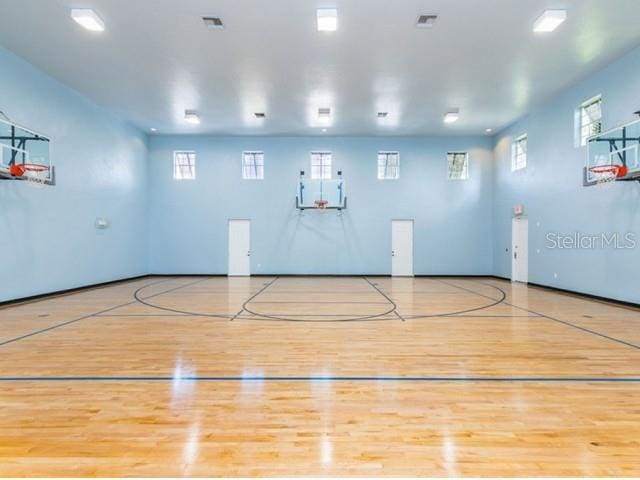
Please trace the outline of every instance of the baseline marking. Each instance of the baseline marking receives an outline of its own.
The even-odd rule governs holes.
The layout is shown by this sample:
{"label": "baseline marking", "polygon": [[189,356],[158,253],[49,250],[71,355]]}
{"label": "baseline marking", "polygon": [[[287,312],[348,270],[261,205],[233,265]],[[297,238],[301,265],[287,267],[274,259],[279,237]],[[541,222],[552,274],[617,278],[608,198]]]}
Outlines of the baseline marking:
{"label": "baseline marking", "polygon": [[[459,382],[512,382],[545,383],[640,383],[640,377],[374,377],[370,376],[358,377],[326,377],[322,376],[314,377],[293,377],[282,376],[262,377],[250,376],[246,377],[238,376],[204,376],[200,377],[180,377],[180,381],[195,382],[326,382]],[[90,377],[59,376],[61,377],[0,377],[0,382],[173,382],[176,378],[169,376],[153,376]]]}

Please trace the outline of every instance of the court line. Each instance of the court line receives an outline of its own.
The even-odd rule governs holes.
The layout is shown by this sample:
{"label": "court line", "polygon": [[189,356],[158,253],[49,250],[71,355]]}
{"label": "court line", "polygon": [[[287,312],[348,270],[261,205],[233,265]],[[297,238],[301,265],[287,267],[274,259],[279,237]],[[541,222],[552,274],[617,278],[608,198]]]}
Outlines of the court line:
{"label": "court line", "polygon": [[175,378],[171,376],[115,376],[111,377],[99,376],[78,377],[70,376],[60,376],[58,377],[0,377],[0,382],[172,382],[178,380],[182,382],[318,382],[326,383],[335,382],[404,382],[481,383],[502,383],[506,382],[539,383],[640,383],[640,377],[390,377],[356,376],[277,376],[268,377],[248,376],[196,376]]}
{"label": "court line", "polygon": [[[345,317],[352,318],[354,314],[331,313],[309,313],[307,314],[278,314],[279,316],[287,318],[298,317]],[[258,313],[253,315],[262,316],[264,315]],[[268,316],[264,318],[269,318]]]}
{"label": "court line", "polygon": [[270,286],[278,280],[278,279],[277,275],[272,281],[267,283],[259,290],[242,304],[241,310],[231,319],[231,321],[235,320],[239,315],[246,311],[247,312],[251,314],[253,313],[246,309],[246,305],[255,298],[270,287]]}
{"label": "court line", "polygon": [[[188,316],[193,316],[214,318],[235,319],[244,309],[244,304],[242,310],[233,315],[231,314],[225,315],[213,314],[185,311],[161,306],[146,302],[145,301],[147,297],[143,299],[140,298],[140,293],[145,287],[145,285],[134,292],[134,297],[136,301],[146,306],[160,310],[181,314]],[[259,293],[267,288],[279,278],[275,277],[272,281],[266,284],[256,293],[250,298],[254,298]],[[208,277],[200,281],[208,280],[213,277]]]}
{"label": "court line", "polygon": [[[380,318],[394,312],[397,306],[390,300],[390,304],[393,308],[385,312],[379,314],[363,316],[351,316],[348,318],[325,320],[311,320],[287,318],[285,315],[279,316],[256,312],[253,311],[247,308],[247,305],[255,298],[267,288],[265,288],[252,297],[244,303],[243,308],[246,312],[256,316],[257,318],[247,319],[254,321],[279,321],[288,322],[311,323],[332,323],[330,322],[341,323],[363,321],[375,321],[388,320]],[[300,315],[293,315],[299,317],[306,316],[302,314]],[[312,316],[324,316],[321,314],[316,314]],[[329,315],[330,316],[340,316],[339,314]],[[364,293],[360,291],[356,293]],[[352,278],[359,278],[357,277],[349,277]],[[318,291],[313,292],[318,294]]]}
{"label": "court line", "polygon": [[[97,317],[175,317],[181,318],[198,317],[207,317],[207,315],[193,314],[158,314],[154,313],[140,314],[105,314],[94,315]],[[533,319],[542,317],[539,315],[531,314],[533,315],[465,315],[463,314],[457,315],[440,314],[430,318],[529,318]],[[235,314],[231,313],[221,313],[219,314],[215,314],[221,316],[226,315],[230,318]],[[238,315],[237,319],[249,319],[249,317],[243,317],[242,315]],[[250,317],[255,319],[255,315],[251,314]],[[395,318],[385,318],[388,320],[392,320]],[[293,316],[301,316],[299,315],[292,315]]]}
{"label": "court line", "polygon": [[372,282],[365,276],[363,276],[363,279],[371,286],[381,295],[386,299],[392,304],[394,308],[392,313],[393,313],[403,322],[406,320],[400,314],[397,310],[397,304],[388,296]]}
{"label": "court line", "polygon": [[[542,318],[548,319],[582,331],[597,336],[640,350],[640,346],[630,342],[606,335],[596,331],[562,320],[553,317],[506,302],[504,304],[527,312],[535,314]],[[442,280],[437,280],[448,285],[457,287],[480,296],[491,299],[491,297],[486,296],[477,292],[452,284],[446,282]]]}
{"label": "court line", "polygon": [[502,298],[497,300],[491,297],[484,296],[488,299],[495,301],[493,303],[465,310],[454,312],[448,312],[436,314],[424,315],[418,315],[404,316],[405,319],[410,320],[416,320],[428,318],[450,317],[454,318],[457,316],[464,314],[487,309],[497,305],[503,303],[506,298],[506,293],[500,288],[490,284],[482,284],[490,287],[498,291],[502,294]]}
{"label": "court line", "polygon": [[[94,317],[98,317],[102,314],[119,308],[137,303],[135,300],[127,303],[108,308],[100,311],[58,324],[36,331],[7,340],[0,343],[0,347],[40,334],[66,326],[84,320]],[[177,287],[152,295],[147,298],[151,298],[193,285],[200,282],[204,281],[204,279],[200,279],[200,280],[184,285]],[[151,286],[161,284],[173,280],[172,278],[168,278],[168,279],[146,285]]]}
{"label": "court line", "polygon": [[[134,293],[134,297],[141,303],[153,308],[185,315],[201,317],[222,318],[233,320],[240,319],[254,321],[271,321],[313,323],[341,323],[363,321],[390,321],[394,319],[385,316],[391,314],[403,321],[429,318],[452,317],[489,308],[503,302],[506,297],[506,292],[491,284],[486,285],[502,293],[502,299],[496,300],[490,297],[485,297],[491,300],[495,300],[494,303],[460,311],[425,315],[402,316],[397,310],[397,306],[394,301],[366,277],[361,277],[392,305],[392,309],[380,314],[363,316],[350,316],[346,318],[342,318],[327,320],[322,320],[286,318],[285,314],[278,316],[264,313],[260,313],[247,309],[248,305],[281,277],[277,276],[244,302],[241,310],[234,315],[200,313],[168,308],[145,302],[138,297],[139,292],[145,288],[144,285]],[[334,314],[328,315],[318,314],[310,315],[301,314],[287,316],[292,317],[314,316],[318,317],[325,316],[333,317],[342,316],[341,314]],[[253,318],[241,317],[242,312],[248,312]],[[317,289],[308,293],[317,293]],[[284,293],[280,289],[277,293]],[[455,284],[452,288],[458,288]],[[289,293],[301,293],[292,291]],[[352,279],[359,277],[348,277]],[[354,293],[365,293],[360,291]]]}
{"label": "court line", "polygon": [[388,302],[369,302],[347,301],[342,302],[340,301],[253,301],[252,304],[339,304],[337,305],[344,304],[381,305],[388,305]]}

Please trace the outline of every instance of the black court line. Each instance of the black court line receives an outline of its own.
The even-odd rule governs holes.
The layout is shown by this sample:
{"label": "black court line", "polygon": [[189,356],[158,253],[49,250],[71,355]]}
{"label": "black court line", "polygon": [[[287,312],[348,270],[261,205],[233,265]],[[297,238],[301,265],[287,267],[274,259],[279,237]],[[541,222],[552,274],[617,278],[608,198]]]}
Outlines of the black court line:
{"label": "black court line", "polygon": [[[538,315],[538,317],[544,318],[570,327],[608,340],[640,350],[640,345],[625,341],[584,327],[562,320],[531,310],[506,302],[504,304],[524,311]],[[480,296],[491,299],[491,297],[475,292],[464,287],[460,287],[454,284],[451,284],[442,280],[437,280],[448,285],[457,287]]]}
{"label": "black court line", "polygon": [[[134,297],[136,301],[147,306],[160,310],[191,316],[218,318],[231,319],[235,318],[238,314],[232,315],[206,314],[206,313],[185,311],[157,305],[145,301],[147,297],[143,298],[140,298],[141,292],[147,286],[143,286],[134,292]],[[269,286],[279,278],[277,277],[264,286],[255,294],[250,298],[254,297]],[[201,280],[201,282],[210,279],[210,276]]]}
{"label": "black court line", "polygon": [[[81,317],[58,324],[26,334],[1,342],[0,343],[0,347],[37,335],[47,332],[75,323],[91,318],[101,316],[99,315],[125,306],[131,305],[136,303],[136,301],[131,301],[126,303],[105,309],[95,313],[85,315]],[[147,298],[152,298],[164,294],[205,281],[201,279],[200,280],[184,285],[177,287],[152,295]],[[172,280],[171,278],[149,284],[146,286],[151,286],[165,283]]]}
{"label": "black court line", "polygon": [[[307,314],[289,315],[274,315],[256,312],[251,310],[246,306],[267,288],[265,288],[259,292],[244,303],[243,308],[246,312],[256,316],[248,320],[255,321],[275,321],[288,322],[311,323],[332,323],[330,322],[340,323],[364,321],[379,321],[388,320],[385,317],[389,314],[393,314],[396,308],[396,304],[383,294],[381,295],[388,300],[392,308],[380,314],[361,316],[349,316],[345,318],[323,320],[303,319],[296,319],[292,317],[300,317],[311,316],[315,317],[328,316],[332,317],[343,316],[342,314],[333,314],[327,315],[321,314],[305,315]],[[366,293],[363,291],[353,292],[359,294]],[[366,281],[370,284],[366,278],[362,277]],[[319,293],[316,289],[313,293]],[[301,292],[290,292],[298,294]],[[283,291],[278,291],[278,293],[283,293]],[[343,290],[339,293],[345,293]],[[271,286],[272,283],[267,286]]]}
{"label": "black court line", "polygon": [[[352,318],[354,314],[334,313],[309,313],[301,314],[303,313],[289,314],[280,314],[279,312],[278,316],[287,318],[298,317],[343,317]],[[265,316],[260,313],[256,313],[253,315],[260,316]],[[250,313],[252,312],[246,311]],[[264,317],[267,318],[269,317]]]}
{"label": "black court line", "polygon": [[231,320],[232,321],[234,320],[245,311],[249,313],[251,313],[246,309],[246,305],[259,295],[266,290],[277,281],[279,277],[275,277],[273,280],[267,283],[259,290],[243,303],[241,309]]}
{"label": "black court line", "polygon": [[147,376],[115,376],[111,377],[101,376],[76,377],[72,376],[53,376],[51,377],[0,377],[0,382],[173,382],[177,380],[185,382],[318,382],[322,383],[339,382],[409,382],[478,383],[503,383],[507,382],[534,383],[640,383],[640,377],[415,377],[336,376],[273,376],[269,377],[249,376],[201,376],[197,377]]}
{"label": "black court line", "polygon": [[[258,313],[248,309],[247,305],[274,284],[281,277],[277,276],[245,301],[240,311],[235,314],[211,314],[174,309],[149,303],[139,298],[139,294],[145,287],[144,285],[134,293],[134,297],[141,303],[157,309],[188,316],[230,319],[232,321],[238,319],[256,321],[275,321],[309,323],[328,323],[333,322],[340,323],[362,321],[389,321],[395,319],[386,317],[390,313],[402,321],[442,317],[453,317],[489,308],[503,302],[506,297],[506,292],[491,284],[486,285],[502,293],[502,299],[496,300],[490,297],[485,297],[495,302],[487,305],[459,311],[425,315],[402,316],[397,310],[397,306],[392,299],[366,277],[361,277],[382,296],[386,299],[393,308],[381,314],[341,318],[328,320],[296,319],[292,317],[317,317],[326,316],[331,317],[344,316],[340,314],[325,315],[321,314],[307,315],[303,314],[297,315],[275,315]],[[355,291],[348,294],[359,294],[366,293],[365,291]],[[241,316],[245,312],[253,316],[249,318]],[[297,294],[301,292],[292,290],[288,293]],[[286,290],[278,290],[279,294],[286,293]],[[316,289],[307,293],[319,293]],[[345,290],[332,294],[340,293],[344,294]],[[270,302],[254,302],[258,303],[272,303]],[[339,303],[349,303],[347,302],[335,302]]]}
{"label": "black court line", "polygon": [[370,285],[381,295],[389,302],[394,306],[393,312],[400,320],[404,322],[406,320],[400,314],[397,310],[397,304],[388,296],[380,289],[378,288],[376,284],[370,281],[367,277],[363,277],[364,280]]}
{"label": "black court line", "polygon": [[[278,294],[302,295],[311,294],[318,294],[323,290],[286,290],[279,287]],[[346,290],[332,291],[331,294],[334,295],[347,295],[351,296],[372,293],[369,289],[362,289],[364,290],[350,291]],[[363,277],[349,277],[352,279],[360,279]]]}
{"label": "black court line", "polygon": [[[185,314],[158,314],[154,313],[140,314],[111,314],[110,313],[94,315],[98,317],[167,317],[188,318],[207,317],[207,315]],[[468,315],[462,314],[458,315],[446,314],[440,314],[429,318],[486,318],[490,319],[495,318],[529,318],[533,319],[542,317],[539,315],[532,314],[530,315]],[[239,319],[245,319],[254,318],[257,316],[251,313],[249,317],[244,317],[241,314],[234,318]],[[230,313],[220,313],[215,315],[226,316],[229,318],[233,318],[237,314]],[[392,320],[398,318],[394,316],[386,318],[388,320]],[[301,315],[292,315],[296,317]]]}
{"label": "black court line", "polygon": [[296,301],[253,301],[250,303],[257,304],[336,304],[340,305],[343,304],[380,305],[388,305],[388,302],[375,302],[353,301]]}
{"label": "black court line", "polygon": [[454,318],[461,315],[478,311],[487,309],[497,305],[503,303],[506,298],[506,293],[500,288],[490,284],[482,283],[482,284],[490,287],[501,293],[501,298],[496,300],[496,299],[486,296],[487,299],[493,300],[493,303],[455,312],[448,312],[425,315],[411,315],[409,316],[405,315],[402,317],[406,320],[413,320],[443,317],[450,317]]}

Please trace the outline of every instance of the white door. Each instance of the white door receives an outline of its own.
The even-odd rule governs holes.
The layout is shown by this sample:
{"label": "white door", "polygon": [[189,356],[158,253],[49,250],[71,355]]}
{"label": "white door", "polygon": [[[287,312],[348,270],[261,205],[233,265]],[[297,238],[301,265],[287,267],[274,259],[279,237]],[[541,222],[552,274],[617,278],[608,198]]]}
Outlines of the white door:
{"label": "white door", "polygon": [[511,281],[528,283],[528,219],[525,217],[517,217],[512,219],[512,276]]}
{"label": "white door", "polygon": [[392,276],[413,276],[413,220],[392,220]]}
{"label": "white door", "polygon": [[229,258],[228,273],[229,276],[250,276],[250,220],[229,220],[228,225],[228,260]]}

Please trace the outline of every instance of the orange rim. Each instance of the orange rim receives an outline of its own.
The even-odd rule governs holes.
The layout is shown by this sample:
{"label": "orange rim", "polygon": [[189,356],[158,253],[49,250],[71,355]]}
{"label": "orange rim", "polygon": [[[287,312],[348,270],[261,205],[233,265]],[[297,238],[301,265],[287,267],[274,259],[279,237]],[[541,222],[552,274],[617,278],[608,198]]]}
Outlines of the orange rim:
{"label": "orange rim", "polygon": [[628,171],[628,167],[621,165],[603,165],[599,166],[589,167],[590,172],[597,175],[609,174],[613,174],[617,178],[626,176]]}
{"label": "orange rim", "polygon": [[21,177],[27,172],[44,172],[49,170],[48,166],[37,164],[23,163],[25,164],[15,164],[10,166],[9,170],[11,175]]}

